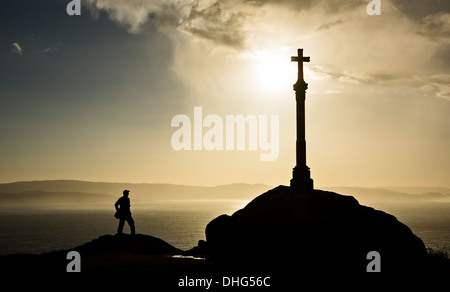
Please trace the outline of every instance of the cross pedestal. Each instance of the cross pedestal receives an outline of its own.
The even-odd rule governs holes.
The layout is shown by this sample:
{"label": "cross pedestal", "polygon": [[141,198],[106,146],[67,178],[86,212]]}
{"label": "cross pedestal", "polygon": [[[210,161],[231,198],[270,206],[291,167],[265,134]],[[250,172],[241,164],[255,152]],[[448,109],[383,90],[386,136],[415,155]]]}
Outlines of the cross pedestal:
{"label": "cross pedestal", "polygon": [[304,80],[303,71],[303,62],[309,62],[311,57],[303,57],[303,49],[298,49],[298,55],[291,57],[291,61],[298,62],[298,78],[296,83],[293,87],[296,94],[296,128],[297,132],[296,143],[296,165],[293,170],[293,176],[290,182],[291,187],[301,190],[313,190],[313,181],[310,175],[310,169],[306,164],[306,150],[305,127],[305,104],[306,92],[308,85]]}

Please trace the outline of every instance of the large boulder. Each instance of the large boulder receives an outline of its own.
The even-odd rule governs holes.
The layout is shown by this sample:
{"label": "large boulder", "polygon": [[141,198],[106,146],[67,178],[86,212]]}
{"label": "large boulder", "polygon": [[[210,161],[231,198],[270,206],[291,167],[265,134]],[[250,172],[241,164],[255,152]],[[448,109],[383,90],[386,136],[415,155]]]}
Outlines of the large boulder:
{"label": "large boulder", "polygon": [[355,198],[331,192],[316,190],[304,192],[285,186],[279,186],[257,197],[242,209],[235,212],[232,216],[222,215],[211,221],[206,228],[207,249],[212,258],[219,260],[278,270],[283,267],[295,267],[303,270],[338,271],[358,271],[365,272],[372,257],[367,254],[372,251],[378,252],[381,259],[380,264],[382,271],[403,271],[419,269],[427,254],[426,249],[421,239],[414,235],[408,227],[389,214],[372,208],[360,205]]}

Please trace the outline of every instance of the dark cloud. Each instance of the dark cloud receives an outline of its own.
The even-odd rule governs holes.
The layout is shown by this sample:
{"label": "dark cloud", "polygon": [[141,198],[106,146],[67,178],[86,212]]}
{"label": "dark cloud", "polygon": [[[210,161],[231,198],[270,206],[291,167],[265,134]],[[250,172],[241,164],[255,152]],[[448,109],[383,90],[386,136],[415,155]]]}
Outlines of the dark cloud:
{"label": "dark cloud", "polygon": [[193,7],[189,16],[180,26],[181,30],[188,32],[196,36],[213,41],[215,43],[231,47],[242,48],[245,46],[245,38],[243,34],[243,23],[249,14],[238,10],[225,12],[219,1],[203,10]]}
{"label": "dark cloud", "polygon": [[[264,14],[274,7],[280,7],[295,12],[308,10],[314,13],[324,13],[329,15],[359,8],[367,4],[367,0],[244,0],[216,0],[206,4],[197,0],[176,1],[172,0],[135,1],[103,0],[87,0],[86,5],[94,17],[99,15],[100,11],[105,11],[111,19],[126,26],[130,32],[135,33],[140,32],[144,24],[150,22],[158,26],[173,28],[199,38],[209,40],[217,44],[237,48],[244,48],[246,39],[250,32],[247,26],[249,20],[255,15]],[[319,27],[319,30],[325,30],[342,23],[342,19],[334,22],[328,22]]]}
{"label": "dark cloud", "polygon": [[435,52],[433,56],[433,63],[431,64],[436,71],[439,72],[448,72],[448,71],[450,67],[450,43],[440,45]]}
{"label": "dark cloud", "polygon": [[423,36],[427,37],[435,41],[439,41],[450,42],[450,13],[440,12],[439,13],[428,15],[423,19],[423,23],[418,33]]}
{"label": "dark cloud", "polygon": [[334,27],[343,23],[343,20],[341,19],[331,22],[329,22],[324,24],[317,28],[319,29],[316,30],[321,31],[328,30]]}
{"label": "dark cloud", "polygon": [[298,11],[305,10],[313,10],[322,11],[333,14],[341,12],[347,10],[352,10],[368,4],[369,2],[365,0],[244,0],[242,1],[252,5],[259,6],[270,4],[288,8],[289,9],[294,9]]}
{"label": "dark cloud", "polygon": [[[364,12],[370,0],[214,0],[210,1],[190,0],[181,1],[175,0],[151,0],[147,1],[135,0],[86,0],[85,4],[93,16],[97,16],[102,13],[106,13],[110,19],[126,27],[129,32],[138,33],[146,30],[147,25],[160,28],[176,30],[200,39],[207,40],[215,44],[234,48],[239,50],[247,48],[247,42],[259,28],[252,25],[252,21],[277,9],[284,9],[293,13],[302,12],[306,18],[309,12],[313,16],[321,15],[322,23],[317,26],[317,31],[326,31],[346,22],[346,13],[359,9]],[[401,15],[405,15],[417,22],[420,27],[418,33],[435,41],[448,41],[450,33],[449,9],[450,1],[430,0],[384,0],[385,8],[394,5]]]}
{"label": "dark cloud", "polygon": [[391,0],[396,7],[402,12],[409,17],[414,20],[419,21],[428,15],[433,14],[440,12],[450,12],[450,1],[446,0]]}

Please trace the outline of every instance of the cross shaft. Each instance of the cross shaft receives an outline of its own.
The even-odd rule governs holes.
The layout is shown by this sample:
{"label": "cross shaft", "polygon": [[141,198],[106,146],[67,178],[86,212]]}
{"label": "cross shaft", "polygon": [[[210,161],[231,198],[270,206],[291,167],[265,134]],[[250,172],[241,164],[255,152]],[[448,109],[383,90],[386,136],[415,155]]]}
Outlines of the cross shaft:
{"label": "cross shaft", "polygon": [[296,94],[296,124],[297,128],[296,147],[296,165],[293,170],[293,177],[291,180],[291,187],[302,190],[308,191],[313,189],[313,181],[310,176],[310,170],[306,163],[306,150],[305,127],[305,103],[307,84],[304,80],[303,69],[303,62],[310,62],[310,57],[303,57],[303,49],[298,49],[298,55],[291,57],[291,61],[298,62],[298,79],[294,87]]}

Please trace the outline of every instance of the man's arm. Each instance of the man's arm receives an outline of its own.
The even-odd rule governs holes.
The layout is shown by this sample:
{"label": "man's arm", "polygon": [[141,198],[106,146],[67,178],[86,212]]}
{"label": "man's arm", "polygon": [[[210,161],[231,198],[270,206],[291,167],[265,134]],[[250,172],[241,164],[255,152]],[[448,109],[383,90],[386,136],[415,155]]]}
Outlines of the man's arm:
{"label": "man's arm", "polygon": [[116,210],[119,210],[118,205],[119,207],[120,202],[119,204],[120,199],[120,197],[115,204],[116,205],[114,205]]}

